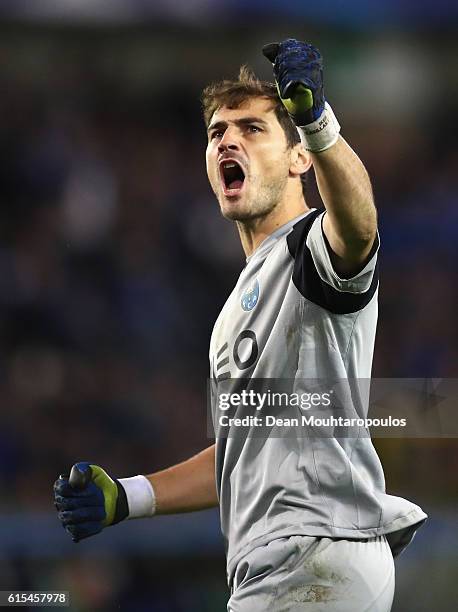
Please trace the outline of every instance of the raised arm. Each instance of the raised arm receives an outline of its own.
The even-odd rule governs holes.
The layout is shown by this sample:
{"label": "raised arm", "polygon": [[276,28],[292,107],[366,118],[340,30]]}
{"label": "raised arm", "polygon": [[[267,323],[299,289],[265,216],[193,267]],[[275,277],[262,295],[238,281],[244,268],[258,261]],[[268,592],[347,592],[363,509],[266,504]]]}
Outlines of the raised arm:
{"label": "raised arm", "polygon": [[369,254],[376,235],[377,217],[369,177],[360,159],[340,135],[340,126],[330,106],[325,99],[323,87],[323,64],[320,52],[313,45],[292,39],[279,43],[274,43],[264,46],[263,53],[273,64],[274,75],[281,100],[297,127],[304,147],[311,155],[319,189],[327,213],[324,217],[323,228],[331,250],[331,258],[337,273],[348,277],[360,270]]}
{"label": "raised arm", "polygon": [[376,236],[377,226],[377,216],[369,176],[360,159],[340,135],[337,142],[328,149],[318,153],[312,153],[313,164],[320,194],[327,211],[323,221],[323,230],[334,254],[331,258],[336,271],[343,276],[348,276],[359,271],[368,256]]}

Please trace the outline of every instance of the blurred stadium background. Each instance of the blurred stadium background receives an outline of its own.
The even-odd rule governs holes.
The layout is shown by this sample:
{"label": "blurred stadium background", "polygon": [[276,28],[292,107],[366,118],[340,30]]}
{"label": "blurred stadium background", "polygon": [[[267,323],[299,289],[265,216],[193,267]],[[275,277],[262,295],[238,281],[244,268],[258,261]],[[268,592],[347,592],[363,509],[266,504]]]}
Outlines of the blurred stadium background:
{"label": "blurred stadium background", "polygon": [[[168,612],[220,612],[227,599],[223,553],[216,511],[123,524],[75,547],[57,522],[51,499],[51,483],[77,459],[91,459],[120,477],[155,470],[184,459],[207,445],[205,396],[208,342],[213,323],[244,262],[235,229],[221,218],[206,181],[204,159],[205,137],[199,104],[200,89],[210,80],[236,75],[239,64],[247,62],[261,77],[270,78],[269,68],[259,51],[264,43],[292,36],[309,40],[322,49],[326,62],[326,90],[348,138],[365,161],[373,180],[383,236],[380,318],[373,372],[378,377],[458,377],[457,278],[456,274],[458,210],[456,203],[457,151],[457,6],[443,0],[366,2],[353,0],[320,3],[226,0],[3,0],[0,5],[0,488],[0,589],[69,590],[74,611],[113,610]],[[394,612],[455,611],[458,594],[456,439],[394,440],[375,441],[386,470],[387,489],[418,502],[431,517],[411,548],[399,559]],[[318,203],[315,187],[310,185],[310,204]]]}

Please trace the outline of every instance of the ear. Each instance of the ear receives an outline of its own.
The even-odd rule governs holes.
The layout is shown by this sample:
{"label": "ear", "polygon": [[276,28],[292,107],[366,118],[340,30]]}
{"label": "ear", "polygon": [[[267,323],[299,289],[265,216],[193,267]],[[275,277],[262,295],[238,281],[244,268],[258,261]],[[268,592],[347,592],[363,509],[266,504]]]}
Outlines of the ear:
{"label": "ear", "polygon": [[297,176],[302,174],[309,170],[312,164],[312,159],[310,154],[305,149],[301,143],[297,143],[291,150],[291,160],[290,167],[289,171],[291,176]]}

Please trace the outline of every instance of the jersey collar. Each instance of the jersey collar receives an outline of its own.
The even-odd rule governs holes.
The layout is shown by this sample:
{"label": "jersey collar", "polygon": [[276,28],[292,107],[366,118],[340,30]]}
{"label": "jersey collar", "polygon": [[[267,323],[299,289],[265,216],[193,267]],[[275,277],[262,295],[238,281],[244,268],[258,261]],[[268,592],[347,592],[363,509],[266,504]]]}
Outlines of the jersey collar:
{"label": "jersey collar", "polygon": [[285,224],[281,226],[271,234],[264,239],[251,255],[246,258],[247,263],[253,258],[262,255],[268,251],[278,239],[287,234],[292,227],[299,221],[308,215],[317,208],[312,208],[304,213],[292,219]]}

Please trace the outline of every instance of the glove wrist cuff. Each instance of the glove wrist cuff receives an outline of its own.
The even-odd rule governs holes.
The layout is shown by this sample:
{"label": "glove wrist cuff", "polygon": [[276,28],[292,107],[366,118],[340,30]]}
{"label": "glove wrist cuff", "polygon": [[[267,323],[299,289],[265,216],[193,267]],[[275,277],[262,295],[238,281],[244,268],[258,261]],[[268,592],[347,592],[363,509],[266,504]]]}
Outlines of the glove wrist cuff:
{"label": "glove wrist cuff", "polygon": [[119,483],[123,488],[127,497],[128,512],[127,519],[150,517],[154,515],[156,510],[156,497],[153,487],[148,479],[142,475],[134,476],[134,477],[119,479]]}
{"label": "glove wrist cuff", "polygon": [[311,152],[321,152],[333,146],[337,141],[340,131],[340,125],[330,105],[325,101],[325,107],[320,117],[315,121],[304,126],[297,127],[302,143],[305,149]]}
{"label": "glove wrist cuff", "polygon": [[127,518],[129,512],[127,498],[126,493],[124,487],[120,484],[119,480],[115,479],[114,481],[116,485],[117,489],[117,496],[114,515],[113,520],[107,524],[110,525],[114,525],[122,521]]}

